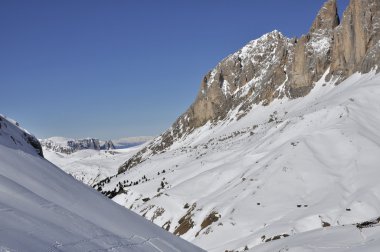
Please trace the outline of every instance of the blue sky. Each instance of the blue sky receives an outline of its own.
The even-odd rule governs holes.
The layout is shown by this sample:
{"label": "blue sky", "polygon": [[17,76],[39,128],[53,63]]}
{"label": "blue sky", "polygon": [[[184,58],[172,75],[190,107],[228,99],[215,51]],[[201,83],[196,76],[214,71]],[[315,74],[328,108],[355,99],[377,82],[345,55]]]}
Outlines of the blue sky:
{"label": "blue sky", "polygon": [[[1,0],[0,5],[0,113],[18,120],[22,126],[40,138],[55,136],[80,137],[97,137],[103,139],[113,139],[126,136],[159,134],[171,125],[177,117],[187,109],[196,96],[202,77],[222,59],[240,48],[249,41],[275,29],[279,30],[289,37],[299,36],[307,32],[316,14],[324,2],[323,0],[290,0],[283,1],[273,0],[258,1],[252,0],[193,0],[189,1],[171,0],[67,0],[63,1],[39,0]],[[338,0],[340,11],[348,4],[348,0]]]}

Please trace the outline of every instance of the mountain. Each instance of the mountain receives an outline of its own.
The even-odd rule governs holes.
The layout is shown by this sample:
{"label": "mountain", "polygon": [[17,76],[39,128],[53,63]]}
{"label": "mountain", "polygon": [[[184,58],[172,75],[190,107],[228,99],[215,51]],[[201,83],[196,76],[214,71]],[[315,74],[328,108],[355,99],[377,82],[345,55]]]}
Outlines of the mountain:
{"label": "mountain", "polygon": [[41,139],[40,142],[43,147],[48,150],[53,150],[51,151],[67,154],[71,154],[77,151],[86,149],[99,150],[105,150],[116,149],[113,143],[111,140],[100,142],[99,139],[92,138],[80,139],[73,139],[61,137],[53,137],[46,139]]}
{"label": "mountain", "polygon": [[239,117],[242,117],[251,110],[253,105],[259,105],[268,106],[273,100],[278,99],[303,97],[308,94],[318,80],[323,76],[326,81],[333,79],[337,84],[356,72],[367,73],[380,62],[380,3],[375,0],[367,0],[351,1],[344,13],[342,23],[339,23],[336,0],[328,0],[319,12],[308,34],[298,38],[291,39],[287,38],[277,31],[269,33],[256,40],[251,41],[239,51],[227,57],[203,78],[200,90],[195,101],[185,113],[164,133],[145,149],[140,152],[121,167],[120,172],[127,170],[153,154],[162,152],[168,149],[173,143],[209,122],[215,123],[228,119],[228,113],[232,110],[239,109]]}
{"label": "mountain", "polygon": [[179,117],[169,129],[153,140],[120,166],[118,173],[98,183],[95,188],[118,203],[132,210],[171,232],[209,251],[241,251],[252,248],[259,251],[315,251],[323,250],[378,251],[380,226],[375,221],[365,229],[355,226],[380,217],[379,155],[380,151],[380,106],[378,99],[380,92],[380,2],[376,0],[351,0],[340,21],[335,0],[328,0],[321,9],[307,34],[299,38],[288,38],[276,30],[250,42],[239,51],[230,55],[222,61],[203,78],[199,92],[194,102],[184,114]]}
{"label": "mountain", "polygon": [[0,115],[0,237],[0,251],[121,251],[200,251],[202,250],[152,224],[136,214],[114,203],[87,186],[77,181],[43,158],[41,147],[35,137],[19,127],[18,123]]}

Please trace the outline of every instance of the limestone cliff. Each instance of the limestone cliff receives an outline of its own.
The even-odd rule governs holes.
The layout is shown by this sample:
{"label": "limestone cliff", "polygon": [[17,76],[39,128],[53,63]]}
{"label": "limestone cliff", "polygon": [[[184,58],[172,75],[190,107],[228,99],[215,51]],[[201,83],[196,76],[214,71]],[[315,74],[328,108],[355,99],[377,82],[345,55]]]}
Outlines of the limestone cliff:
{"label": "limestone cliff", "polygon": [[268,105],[276,98],[285,98],[294,99],[307,95],[316,83],[326,72],[327,79],[334,79],[337,84],[355,72],[366,73],[378,66],[380,61],[380,0],[352,0],[344,13],[341,24],[338,16],[336,0],[328,0],[318,13],[308,33],[299,38],[288,39],[278,31],[274,31],[250,42],[239,51],[230,55],[218,64],[213,70],[206,74],[201,83],[200,90],[194,102],[186,112],[178,118],[171,128],[158,137],[119,168],[120,173],[136,165],[155,153],[164,151],[176,141],[208,122],[215,123],[221,120],[226,120],[229,112],[234,109],[239,109],[238,119],[246,114],[254,104]]}
{"label": "limestone cliff", "polygon": [[376,0],[351,0],[351,1],[348,7],[344,12],[342,24],[334,30],[332,54],[331,74],[343,77],[344,78],[355,72],[369,72],[374,66],[378,66],[380,59],[380,46],[379,42],[380,36],[380,1]]}

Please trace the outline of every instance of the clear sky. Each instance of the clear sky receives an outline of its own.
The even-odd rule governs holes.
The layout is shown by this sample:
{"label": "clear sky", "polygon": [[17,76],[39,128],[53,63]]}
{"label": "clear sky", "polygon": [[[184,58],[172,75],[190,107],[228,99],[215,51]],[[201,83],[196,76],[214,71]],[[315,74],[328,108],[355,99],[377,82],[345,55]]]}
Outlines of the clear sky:
{"label": "clear sky", "polygon": [[[195,99],[202,77],[222,59],[240,48],[249,41],[275,29],[290,37],[299,36],[307,32],[316,14],[325,0],[133,0],[0,0],[0,113],[18,120],[22,126],[40,138],[55,136],[80,137],[97,137],[103,139],[113,139],[126,136],[157,135],[169,127],[180,114],[184,112]],[[348,4],[348,0],[338,0],[340,11]]]}

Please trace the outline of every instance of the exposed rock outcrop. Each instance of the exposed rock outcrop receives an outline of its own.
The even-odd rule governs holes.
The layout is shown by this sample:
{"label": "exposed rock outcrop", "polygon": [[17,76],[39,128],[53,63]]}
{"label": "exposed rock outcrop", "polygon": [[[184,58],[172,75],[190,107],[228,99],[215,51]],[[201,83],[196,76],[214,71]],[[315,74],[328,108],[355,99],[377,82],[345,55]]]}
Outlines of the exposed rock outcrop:
{"label": "exposed rock outcrop", "polygon": [[335,79],[336,85],[356,71],[366,73],[378,66],[380,61],[380,0],[352,0],[346,10],[341,23],[338,16],[336,0],[328,0],[318,13],[308,33],[300,38],[289,39],[277,31],[269,33],[256,40],[251,41],[239,51],[228,56],[203,78],[197,98],[187,111],[176,120],[172,127],[135,155],[118,169],[120,173],[136,165],[152,155],[164,151],[171,146],[173,142],[208,122],[214,123],[220,120],[225,120],[229,112],[234,109],[239,108],[238,119],[246,114],[254,104],[269,105],[274,99],[286,97],[292,99],[307,95],[321,77],[326,73],[327,79]]}

